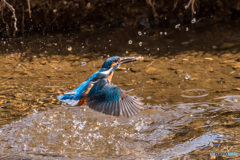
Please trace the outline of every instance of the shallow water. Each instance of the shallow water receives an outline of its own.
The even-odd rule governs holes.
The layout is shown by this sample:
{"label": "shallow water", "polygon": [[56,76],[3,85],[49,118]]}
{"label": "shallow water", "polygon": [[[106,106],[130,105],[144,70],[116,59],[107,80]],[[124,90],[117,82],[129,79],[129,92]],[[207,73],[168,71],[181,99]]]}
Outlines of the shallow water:
{"label": "shallow water", "polygon": [[[157,56],[158,48],[155,44],[146,44],[147,49],[141,50],[138,42],[144,37],[133,39],[129,45],[129,37],[125,37],[126,45],[119,49],[113,37],[109,42],[109,38],[100,37],[102,46],[110,42],[115,47],[105,51],[99,49],[97,53],[88,48],[86,53],[85,47],[79,53],[73,54],[71,47],[75,48],[80,42],[76,42],[70,46],[71,41],[63,42],[60,48],[67,50],[60,53],[54,53],[53,37],[43,39],[39,38],[44,45],[40,53],[34,52],[35,48],[23,52],[1,53],[0,58],[0,126],[0,159],[77,159],[81,158],[90,159],[176,159],[180,158],[191,159],[210,159],[210,152],[240,152],[239,138],[240,112],[240,88],[239,84],[240,70],[239,60],[240,54],[237,44],[233,47],[215,50],[204,50],[204,44],[196,50],[192,50],[194,45],[179,44],[178,42],[169,42],[172,49],[164,48]],[[105,53],[115,50],[117,55],[134,56],[144,55],[145,61],[122,65],[114,74],[113,83],[123,89],[127,90],[135,89],[128,94],[144,97],[145,107],[139,114],[130,118],[108,116],[90,109],[85,105],[81,107],[74,107],[63,105],[57,100],[56,96],[73,89],[99,69],[104,61],[109,56]],[[147,33],[146,39],[156,41],[156,35]],[[173,52],[177,48],[181,48],[181,53],[164,55],[167,52]],[[167,37],[159,37],[167,42],[174,36],[169,33]],[[149,54],[149,50],[153,45],[155,48],[153,54]],[[239,157],[224,156],[224,158],[240,158]],[[135,46],[125,47],[125,46],[137,44]],[[232,37],[236,40],[240,37]],[[62,37],[63,41],[68,38]]]}
{"label": "shallow water", "polygon": [[224,99],[220,104],[202,102],[194,103],[181,103],[174,105],[168,105],[154,108],[150,111],[143,111],[140,114],[129,119],[112,117],[93,111],[86,106],[80,108],[76,107],[69,107],[57,105],[52,108],[45,111],[40,111],[32,110],[26,117],[1,127],[0,137],[1,141],[0,146],[1,158],[10,159],[18,159],[22,158],[27,159],[49,159],[88,158],[92,159],[97,158],[118,158],[123,159],[128,158],[145,158],[156,159],[163,158],[167,159],[172,158],[181,157],[197,150],[213,148],[226,144],[228,139],[235,139],[232,134],[219,132],[217,128],[225,129],[221,125],[221,121],[232,121],[235,125],[239,124],[239,119],[233,117],[232,119],[220,116],[224,113],[230,111],[238,110],[239,102],[229,104]]}

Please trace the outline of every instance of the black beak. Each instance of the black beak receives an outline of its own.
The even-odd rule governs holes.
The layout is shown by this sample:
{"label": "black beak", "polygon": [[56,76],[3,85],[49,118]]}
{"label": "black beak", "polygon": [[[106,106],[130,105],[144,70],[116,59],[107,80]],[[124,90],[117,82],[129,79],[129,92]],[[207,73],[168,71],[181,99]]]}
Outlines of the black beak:
{"label": "black beak", "polygon": [[135,61],[138,61],[143,59],[143,57],[121,57],[120,63],[122,64],[123,63],[127,63]]}

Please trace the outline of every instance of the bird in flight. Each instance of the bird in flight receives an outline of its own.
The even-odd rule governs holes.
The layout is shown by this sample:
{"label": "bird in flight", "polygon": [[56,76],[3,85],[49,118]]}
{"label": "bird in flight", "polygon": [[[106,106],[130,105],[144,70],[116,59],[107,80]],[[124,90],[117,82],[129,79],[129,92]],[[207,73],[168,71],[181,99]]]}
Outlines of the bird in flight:
{"label": "bird in flight", "polygon": [[59,100],[73,106],[79,106],[83,105],[85,100],[90,108],[95,110],[109,115],[118,116],[124,116],[129,117],[139,112],[143,107],[143,102],[140,101],[143,100],[139,97],[128,95],[126,92],[115,85],[112,85],[111,82],[113,76],[114,70],[120,66],[121,64],[135,61],[139,61],[143,60],[143,57],[124,57],[114,56],[106,59],[100,70],[94,73],[94,74],[72,91],[59,96],[58,97]]}

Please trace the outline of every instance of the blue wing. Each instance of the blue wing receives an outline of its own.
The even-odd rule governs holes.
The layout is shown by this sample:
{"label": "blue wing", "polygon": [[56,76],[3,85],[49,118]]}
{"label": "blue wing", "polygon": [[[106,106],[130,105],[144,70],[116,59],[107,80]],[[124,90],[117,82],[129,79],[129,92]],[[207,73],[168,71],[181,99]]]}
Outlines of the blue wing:
{"label": "blue wing", "polygon": [[78,86],[77,88],[70,92],[64,93],[64,95],[57,96],[59,97],[57,98],[61,101],[74,106],[78,104],[79,100],[81,100],[81,99],[89,88],[90,87],[92,87],[93,80],[98,78],[99,76],[100,71],[96,72],[87,80]]}
{"label": "blue wing", "polygon": [[87,102],[90,108],[103,113],[116,116],[120,116],[121,115],[129,117],[139,112],[143,105],[140,98],[128,95],[125,91],[121,89],[114,85],[110,85],[107,80],[108,79],[102,79],[97,81],[91,89],[88,95]]}
{"label": "blue wing", "polygon": [[58,99],[63,102],[67,103],[74,106],[78,104],[79,101],[82,97],[88,88],[88,82],[86,81],[84,82],[77,87],[77,88],[70,92],[64,93],[64,95],[62,95],[58,96]]}

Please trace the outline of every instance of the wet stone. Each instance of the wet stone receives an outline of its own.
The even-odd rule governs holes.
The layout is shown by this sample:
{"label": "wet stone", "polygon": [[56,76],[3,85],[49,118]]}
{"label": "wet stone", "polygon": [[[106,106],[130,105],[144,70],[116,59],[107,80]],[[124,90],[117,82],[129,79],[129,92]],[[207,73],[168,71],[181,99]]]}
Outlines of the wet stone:
{"label": "wet stone", "polygon": [[131,67],[130,70],[130,71],[135,72],[141,72],[142,68],[143,67],[133,66],[135,67]]}
{"label": "wet stone", "polygon": [[145,69],[146,73],[153,74],[158,74],[162,72],[160,69],[153,67],[149,67]]}
{"label": "wet stone", "polygon": [[65,57],[65,60],[70,61],[79,61],[80,59],[80,57],[77,57],[73,55],[68,55],[70,56]]}
{"label": "wet stone", "polygon": [[238,62],[233,65],[233,69],[240,69],[240,62]]}
{"label": "wet stone", "polygon": [[40,64],[42,65],[46,65],[47,63],[47,61],[41,61]]}

